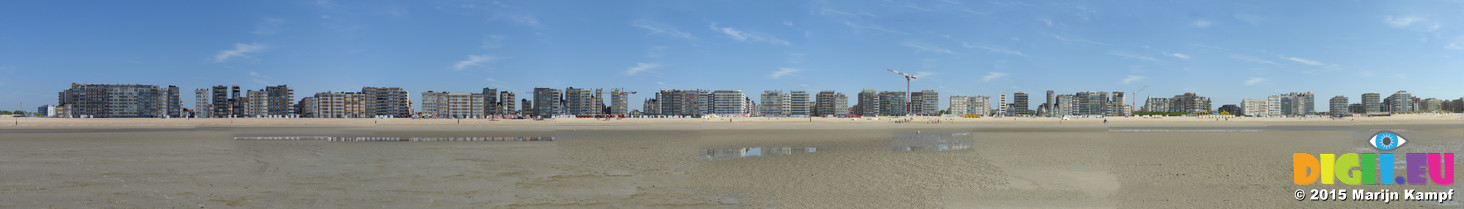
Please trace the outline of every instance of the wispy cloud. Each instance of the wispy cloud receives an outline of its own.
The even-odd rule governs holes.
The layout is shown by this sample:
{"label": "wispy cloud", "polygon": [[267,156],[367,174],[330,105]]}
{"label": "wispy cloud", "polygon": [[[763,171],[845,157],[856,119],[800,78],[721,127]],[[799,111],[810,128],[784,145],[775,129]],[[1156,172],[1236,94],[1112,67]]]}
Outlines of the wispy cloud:
{"label": "wispy cloud", "polygon": [[646,20],[639,20],[631,24],[632,26],[642,28],[650,31],[652,35],[663,35],[680,38],[692,39],[693,37],[691,34],[681,31],[671,26],[652,21]]}
{"label": "wispy cloud", "polygon": [[258,43],[245,44],[243,43],[236,43],[234,49],[230,50],[226,50],[219,52],[214,58],[214,62],[219,63],[224,62],[231,58],[236,57],[249,57],[249,53],[250,54],[262,51],[268,48],[266,45]]}
{"label": "wispy cloud", "polygon": [[504,41],[508,37],[501,35],[490,35],[485,37],[483,41],[482,48],[489,49],[493,49],[498,48],[503,46]]}
{"label": "wispy cloud", "polygon": [[1326,66],[1326,64],[1318,61],[1307,59],[1296,57],[1279,56],[1281,57],[1281,58],[1299,63],[1308,65],[1319,66]]}
{"label": "wispy cloud", "polygon": [[963,42],[962,45],[967,48],[985,49],[989,52],[998,53],[1011,54],[1009,55],[1027,56],[1022,52],[1002,47],[987,44],[983,44],[979,43],[974,44],[966,42]]}
{"label": "wispy cloud", "polygon": [[1413,16],[1397,17],[1390,15],[1384,17],[1384,22],[1394,27],[1401,28],[1407,27],[1413,25],[1414,23],[1421,22],[1426,20],[1425,18]]}
{"label": "wispy cloud", "polygon": [[913,74],[912,75],[918,78],[928,79],[929,78],[933,76],[937,75],[937,73],[928,71],[918,71]]}
{"label": "wispy cloud", "polygon": [[670,48],[663,46],[653,46],[648,49],[647,52],[646,56],[649,58],[658,58],[663,57],[666,55],[666,51]]}
{"label": "wispy cloud", "polygon": [[271,81],[273,78],[266,76],[254,71],[251,71],[247,73],[250,76],[253,81],[266,85],[273,85]]}
{"label": "wispy cloud", "polygon": [[489,82],[496,82],[497,80],[491,77],[486,77],[484,80],[484,81]]}
{"label": "wispy cloud", "polygon": [[1206,20],[1200,19],[1202,20],[1196,20],[1192,22],[1191,21],[1191,26],[1198,28],[1206,28],[1210,27],[1213,23],[1213,22]]}
{"label": "wispy cloud", "polygon": [[487,66],[485,65],[498,59],[494,56],[484,54],[486,55],[469,55],[468,59],[456,62],[453,67],[455,71],[459,71],[463,70],[468,67],[478,67]]}
{"label": "wispy cloud", "polygon": [[1046,26],[1053,26],[1053,22],[1051,19],[1047,18],[1039,18],[1036,20],[1045,23]]}
{"label": "wispy cloud", "polygon": [[655,69],[660,68],[662,65],[658,63],[637,63],[637,66],[627,68],[626,74],[632,76],[638,73],[645,72]]}
{"label": "wispy cloud", "polygon": [[710,28],[715,31],[720,32],[737,41],[750,42],[764,42],[782,45],[790,45],[789,41],[782,40],[772,36],[755,34],[730,27],[718,27],[715,23],[711,23]]}
{"label": "wispy cloud", "polygon": [[1136,54],[1124,51],[1120,51],[1116,50],[1114,51],[1110,51],[1110,53],[1108,54],[1119,56],[1130,59],[1135,59],[1149,61],[1156,61],[1154,62],[1160,61],[1152,57]]}
{"label": "wispy cloud", "polygon": [[285,19],[277,18],[267,18],[256,25],[255,30],[251,33],[258,35],[273,35],[282,32]]}
{"label": "wispy cloud", "polygon": [[778,79],[784,76],[803,71],[801,70],[803,69],[793,68],[789,68],[783,67],[785,68],[779,68],[779,70],[775,71],[769,75],[770,77],[774,79]]}
{"label": "wispy cloud", "polygon": [[1191,58],[1189,55],[1187,55],[1180,53],[1176,53],[1160,52],[1167,56],[1170,56],[1183,59],[1188,60]]}
{"label": "wispy cloud", "polygon": [[928,51],[932,52],[950,54],[954,55],[955,53],[951,50],[936,46],[915,41],[905,41],[900,45],[904,46],[914,48],[918,51]]}
{"label": "wispy cloud", "polygon": [[1244,80],[1244,84],[1248,86],[1250,86],[1258,83],[1263,82],[1267,80],[1266,78],[1254,77],[1252,77],[1245,81]]}
{"label": "wispy cloud", "polygon": [[843,23],[844,25],[853,29],[860,30],[874,30],[892,33],[901,34],[906,34],[906,33],[888,29],[878,25],[868,24],[859,24],[852,21],[845,20]]}
{"label": "wispy cloud", "polygon": [[1003,78],[1009,75],[1008,73],[1000,72],[989,72],[987,75],[982,78],[983,82],[989,82],[993,80]]}
{"label": "wispy cloud", "polygon": [[1253,57],[1242,55],[1230,55],[1229,58],[1245,61],[1254,63],[1267,64],[1278,64],[1272,61],[1260,58]]}
{"label": "wispy cloud", "polygon": [[787,58],[787,62],[791,64],[797,64],[802,63],[806,60],[804,58],[806,54],[802,53],[790,53]]}
{"label": "wispy cloud", "polygon": [[1137,81],[1144,79],[1146,77],[1134,75],[1130,75],[1121,81],[1124,84],[1130,84]]}
{"label": "wispy cloud", "polygon": [[1092,41],[1076,37],[1062,36],[1064,35],[1049,34],[1049,36],[1061,41],[1069,43],[1082,43],[1096,45],[1109,45],[1109,44],[1101,42]]}

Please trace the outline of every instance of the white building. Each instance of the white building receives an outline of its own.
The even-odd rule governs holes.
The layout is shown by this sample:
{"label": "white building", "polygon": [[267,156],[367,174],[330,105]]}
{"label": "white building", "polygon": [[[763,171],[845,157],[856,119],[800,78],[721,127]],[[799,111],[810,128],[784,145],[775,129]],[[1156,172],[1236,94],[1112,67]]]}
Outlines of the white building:
{"label": "white building", "polygon": [[1241,106],[1242,110],[1245,116],[1256,117],[1267,117],[1271,116],[1269,100],[1243,99]]}
{"label": "white building", "polygon": [[720,116],[748,116],[746,96],[741,90],[717,90],[712,92],[712,99],[713,107],[711,112]]}
{"label": "white building", "polygon": [[990,113],[989,97],[985,96],[950,96],[950,114],[958,116],[973,115],[979,115],[984,116]]}
{"label": "white building", "polygon": [[443,118],[472,118],[484,115],[484,95],[480,93],[457,93],[428,91],[422,93],[422,113]]}

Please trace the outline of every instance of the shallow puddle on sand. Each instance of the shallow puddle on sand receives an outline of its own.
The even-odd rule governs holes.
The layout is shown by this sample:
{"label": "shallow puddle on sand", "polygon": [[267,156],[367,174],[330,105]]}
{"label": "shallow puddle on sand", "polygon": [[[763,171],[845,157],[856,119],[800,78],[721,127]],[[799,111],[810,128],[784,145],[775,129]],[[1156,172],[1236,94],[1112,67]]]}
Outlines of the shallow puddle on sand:
{"label": "shallow puddle on sand", "polygon": [[973,148],[974,144],[974,134],[971,132],[917,132],[907,136],[896,136],[891,140],[893,152],[931,152],[948,151],[967,150]]}
{"label": "shallow puddle on sand", "polygon": [[555,141],[555,137],[385,137],[373,136],[369,137],[363,136],[263,136],[259,137],[234,137],[235,140],[254,141],[319,141],[342,142],[479,142],[502,141]]}
{"label": "shallow puddle on sand", "polygon": [[701,150],[702,160],[707,160],[711,161],[736,159],[754,157],[761,157],[765,156],[770,157],[785,156],[818,152],[818,148],[814,147],[769,146],[764,147],[748,147],[728,148],[706,149]]}

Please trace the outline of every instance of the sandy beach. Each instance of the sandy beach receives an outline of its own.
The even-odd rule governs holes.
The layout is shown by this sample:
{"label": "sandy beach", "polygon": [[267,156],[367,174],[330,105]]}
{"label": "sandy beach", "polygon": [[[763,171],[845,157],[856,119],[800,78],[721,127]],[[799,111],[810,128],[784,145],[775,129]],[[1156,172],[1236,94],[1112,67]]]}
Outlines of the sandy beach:
{"label": "sandy beach", "polygon": [[[1411,142],[1395,152],[1433,152],[1464,153],[1464,119],[1459,116],[1395,116],[1351,119],[1215,118],[1107,118],[1058,119],[1052,118],[915,118],[898,123],[902,118],[861,119],[819,118],[715,118],[594,120],[590,119],[517,120],[449,119],[99,119],[0,118],[0,207],[6,208],[86,208],[97,207],[146,208],[202,207],[207,208],[422,208],[1108,208],[1458,208],[1460,202],[1301,202],[1290,197],[1296,189],[1346,188],[1447,189],[1441,186],[1388,186],[1296,185],[1292,182],[1291,153],[1377,152],[1363,138],[1382,129],[1408,136]],[[359,137],[427,142],[343,142],[320,140],[261,140],[300,136]],[[518,141],[502,137],[552,137],[553,141]]]}

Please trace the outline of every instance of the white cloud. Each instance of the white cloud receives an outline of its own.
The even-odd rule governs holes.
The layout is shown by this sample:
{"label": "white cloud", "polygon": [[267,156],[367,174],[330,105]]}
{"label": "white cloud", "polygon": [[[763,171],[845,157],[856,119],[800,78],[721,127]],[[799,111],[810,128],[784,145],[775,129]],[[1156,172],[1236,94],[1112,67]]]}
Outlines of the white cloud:
{"label": "white cloud", "polygon": [[1039,18],[1038,21],[1045,23],[1045,25],[1050,27],[1051,26],[1053,25],[1053,21],[1051,19],[1047,18]]}
{"label": "white cloud", "polygon": [[1145,77],[1142,76],[1130,75],[1123,79],[1122,82],[1124,84],[1130,84],[1137,81],[1144,79]]}
{"label": "white cloud", "polygon": [[255,29],[252,33],[259,35],[272,35],[277,34],[283,30],[283,24],[285,23],[285,19],[277,18],[266,18],[265,20],[257,24]]}
{"label": "white cloud", "polygon": [[801,69],[795,68],[779,68],[779,70],[775,71],[771,74],[770,75],[771,78],[776,79],[780,78],[784,76],[788,75],[802,71]]}
{"label": "white cloud", "polygon": [[496,82],[496,79],[490,77],[488,77],[484,79],[486,82]]}
{"label": "white cloud", "polygon": [[1246,14],[1236,14],[1232,16],[1239,20],[1241,20],[1247,22],[1251,24],[1257,24],[1264,20],[1264,18],[1260,16],[1256,15]]}
{"label": "white cloud", "polygon": [[647,55],[645,55],[649,58],[658,58],[663,57],[666,55],[666,51],[670,48],[663,46],[653,46],[647,50]]}
{"label": "white cloud", "polygon": [[1426,19],[1419,17],[1412,16],[1402,17],[1396,17],[1389,15],[1384,18],[1384,22],[1394,27],[1401,28],[1407,27],[1415,23],[1420,22],[1426,20]]}
{"label": "white cloud", "polygon": [[1231,55],[1230,58],[1249,62],[1264,64],[1278,64],[1269,60],[1241,55]]}
{"label": "white cloud", "polygon": [[948,49],[943,48],[936,46],[914,41],[906,41],[901,44],[904,46],[914,48],[920,51],[928,51],[940,53],[951,54],[955,54],[954,52]]}
{"label": "white cloud", "polygon": [[460,71],[468,67],[475,67],[473,66],[481,67],[486,65],[484,64],[497,60],[497,58],[491,55],[488,55],[469,55],[468,59],[457,62],[453,67],[455,71]]}
{"label": "white cloud", "polygon": [[1142,60],[1151,61],[1160,61],[1152,57],[1136,54],[1124,51],[1120,51],[1114,50],[1116,51],[1112,51],[1108,54],[1124,57],[1125,58]]}
{"label": "white cloud", "polygon": [[1448,43],[1445,47],[1451,49],[1460,50],[1464,50],[1464,36],[1459,36],[1461,37],[1455,38],[1453,42]]}
{"label": "white cloud", "polygon": [[482,48],[489,49],[493,49],[498,48],[503,46],[504,40],[508,37],[501,35],[490,35],[485,37],[483,43]]}
{"label": "white cloud", "polygon": [[875,30],[892,33],[901,34],[906,34],[906,33],[888,29],[878,25],[866,24],[857,24],[851,21],[845,21],[843,22],[845,26],[855,29],[860,30]]}
{"label": "white cloud", "polygon": [[938,74],[934,72],[924,71],[919,71],[914,74],[911,74],[917,78],[929,78],[929,77],[937,75]]}
{"label": "white cloud", "polygon": [[1202,20],[1204,19],[1200,20],[1196,20],[1191,23],[1191,24],[1193,27],[1202,28],[1207,28],[1213,24],[1213,23],[1207,20]]}
{"label": "white cloud", "polygon": [[266,45],[257,43],[246,44],[242,43],[236,43],[235,48],[231,50],[227,50],[219,52],[214,58],[215,63],[220,63],[226,61],[231,58],[236,57],[249,57],[248,54],[259,52],[268,48]]}
{"label": "white cloud", "polygon": [[783,24],[790,27],[795,25],[794,24],[794,23],[790,21],[784,21]]}
{"label": "white cloud", "polygon": [[634,75],[641,72],[646,72],[655,69],[660,68],[662,65],[658,63],[637,63],[637,66],[631,67],[627,69],[626,74],[629,75]]}
{"label": "white cloud", "polygon": [[647,20],[641,20],[631,24],[636,27],[637,27],[651,31],[651,35],[659,34],[673,37],[690,39],[693,38],[691,34],[684,32],[680,31],[673,27],[655,22]]}
{"label": "white cloud", "polygon": [[1175,53],[1161,52],[1164,54],[1168,56],[1170,56],[1187,60],[1189,60],[1191,57],[1187,55],[1180,53]]}
{"label": "white cloud", "polygon": [[1244,80],[1245,85],[1250,86],[1255,84],[1258,83],[1266,81],[1268,79],[1257,77],[1252,77],[1245,81]]}
{"label": "white cloud", "polygon": [[1293,61],[1299,63],[1308,65],[1319,66],[1324,66],[1327,65],[1323,63],[1318,61],[1301,58],[1296,57],[1292,57],[1280,56],[1281,58]]}
{"label": "white cloud", "polygon": [[983,82],[988,82],[997,79],[1003,78],[1009,75],[1008,73],[998,72],[989,72],[988,75],[987,75],[982,78]]}
{"label": "white cloud", "polygon": [[790,45],[789,41],[782,40],[775,37],[755,34],[729,27],[718,27],[714,22],[709,26],[712,30],[720,32],[737,41],[750,42],[764,42],[782,45]]}
{"label": "white cloud", "polygon": [[1061,41],[1070,43],[1074,42],[1090,44],[1097,45],[1109,45],[1109,44],[1101,42],[1092,41],[1076,37],[1071,37],[1053,34],[1049,34],[1049,37],[1050,36]]}
{"label": "white cloud", "polygon": [[970,48],[984,49],[990,52],[999,53],[1003,53],[1013,55],[1026,56],[1025,54],[1019,51],[1009,49],[1002,47],[985,44],[973,44],[964,42],[961,44],[965,47]]}

